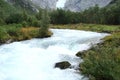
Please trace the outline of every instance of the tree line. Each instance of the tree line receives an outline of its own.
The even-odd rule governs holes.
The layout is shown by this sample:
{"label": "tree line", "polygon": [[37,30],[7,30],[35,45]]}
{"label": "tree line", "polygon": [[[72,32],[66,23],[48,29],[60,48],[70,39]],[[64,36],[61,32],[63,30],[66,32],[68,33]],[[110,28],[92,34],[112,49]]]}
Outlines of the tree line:
{"label": "tree line", "polygon": [[50,13],[51,21],[52,24],[69,24],[82,23],[86,23],[101,24],[116,25],[120,24],[120,5],[116,4],[117,5],[107,6],[103,8],[99,8],[97,5],[94,7],[92,7],[84,11],[80,12],[72,12],[68,10],[69,11],[61,10],[63,9],[58,9],[54,11],[53,11]]}
{"label": "tree line", "polygon": [[[51,24],[69,24],[82,23],[86,23],[101,24],[105,24],[116,25],[120,24],[120,1],[118,0],[117,0],[116,4],[113,4],[109,6],[103,7],[105,8],[100,8],[96,5],[95,7],[91,7],[88,9],[84,11],[80,12],[72,12],[68,10],[67,11],[62,9],[53,10],[48,12],[47,14],[49,15],[50,19],[51,20],[49,20]],[[31,13],[31,14],[23,9],[22,11],[18,11],[14,8],[4,2],[2,1],[4,0],[0,0],[0,25],[3,24],[19,24],[19,23],[23,25],[24,27],[27,26],[33,26],[40,27],[41,25],[42,13],[45,10],[41,9],[40,9],[38,13],[33,13],[35,14]],[[14,11],[11,11],[12,10]]]}

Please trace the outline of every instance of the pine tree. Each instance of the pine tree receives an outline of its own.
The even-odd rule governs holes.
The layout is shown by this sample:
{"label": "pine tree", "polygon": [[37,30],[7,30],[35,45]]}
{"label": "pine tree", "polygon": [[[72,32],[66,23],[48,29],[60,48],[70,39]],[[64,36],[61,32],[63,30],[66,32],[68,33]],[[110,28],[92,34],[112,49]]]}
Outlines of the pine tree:
{"label": "pine tree", "polygon": [[44,10],[42,13],[41,24],[40,31],[39,29],[40,35],[40,37],[47,37],[48,30],[49,28],[50,18],[49,18],[47,10]]}

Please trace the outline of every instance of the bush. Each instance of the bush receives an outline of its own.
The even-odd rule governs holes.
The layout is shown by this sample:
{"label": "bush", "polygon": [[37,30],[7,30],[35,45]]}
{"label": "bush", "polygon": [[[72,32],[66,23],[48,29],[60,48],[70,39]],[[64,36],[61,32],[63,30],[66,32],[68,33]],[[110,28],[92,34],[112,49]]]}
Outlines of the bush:
{"label": "bush", "polygon": [[41,21],[35,20],[34,20],[32,24],[32,26],[37,27],[41,27]]}
{"label": "bush", "polygon": [[21,13],[13,13],[15,14],[10,14],[6,19],[6,23],[9,24],[18,23],[22,23],[20,22],[24,21],[24,19]]}
{"label": "bush", "polygon": [[39,33],[40,37],[48,37],[48,35],[49,29],[48,31],[49,27],[50,19],[48,15],[48,12],[46,10],[42,13],[41,26],[39,30]]}
{"label": "bush", "polygon": [[84,59],[84,61],[81,65],[80,63],[80,69],[84,75],[85,74],[87,76],[89,76],[90,80],[93,80],[93,78],[96,80],[120,80],[120,75],[119,77],[120,72],[119,67],[120,69],[120,49],[119,45],[120,39],[120,35],[116,35],[120,33],[114,33],[116,34],[112,34],[111,36],[105,38],[105,43],[102,44],[94,48],[93,48],[85,53],[85,55],[83,59]]}
{"label": "bush", "polygon": [[16,36],[16,38],[19,34],[20,30],[20,28],[15,26],[14,27],[10,27],[7,29],[7,33],[11,36]]}
{"label": "bush", "polygon": [[28,25],[29,24],[25,21],[23,21],[22,24],[23,27],[27,27]]}
{"label": "bush", "polygon": [[10,39],[10,37],[6,30],[0,27],[0,43],[3,43]]}

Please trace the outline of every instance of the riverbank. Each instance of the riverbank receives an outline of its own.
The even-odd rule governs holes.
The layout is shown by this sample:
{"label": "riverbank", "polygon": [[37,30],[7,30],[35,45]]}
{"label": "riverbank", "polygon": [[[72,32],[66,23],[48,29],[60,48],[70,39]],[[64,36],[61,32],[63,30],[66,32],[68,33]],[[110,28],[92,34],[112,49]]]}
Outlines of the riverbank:
{"label": "riverbank", "polygon": [[120,80],[120,75],[119,77],[120,71],[120,41],[120,25],[109,25],[111,26],[107,25],[103,25],[89,24],[70,24],[68,25],[53,25],[52,28],[57,28],[62,29],[60,28],[67,29],[74,29],[83,30],[99,32],[111,33],[111,35],[104,38],[104,42],[92,47],[92,48],[86,51],[77,53],[77,56],[83,58],[84,62],[79,65],[80,66],[79,70],[80,70],[82,74],[86,75],[91,80]]}
{"label": "riverbank", "polygon": [[[78,71],[79,61],[83,61],[78,57],[74,55],[79,51],[81,51],[89,49],[91,47],[91,43],[95,44],[99,42],[100,40],[101,39],[107,35],[107,34],[102,33],[98,33],[89,31],[73,30],[67,29],[50,29],[53,33],[53,35],[49,38],[36,38],[29,40],[14,42],[10,44],[0,46],[0,63],[2,63],[0,66],[0,72],[1,72],[0,76],[0,80],[10,79],[13,80],[55,80],[88,80],[86,79],[81,79],[85,76],[77,73],[80,71]],[[69,68],[62,70],[58,68],[55,68],[55,64],[63,61],[67,61],[70,62],[71,66]],[[51,74],[53,75],[50,75]],[[27,75],[29,76],[26,76]]]}
{"label": "riverbank", "polygon": [[[84,24],[80,23],[82,24],[77,24],[59,25],[50,25],[50,28],[67,29],[71,29],[84,30],[89,31],[102,32],[111,33],[111,35],[104,38],[104,42],[97,45],[98,46],[94,46],[89,50],[84,52],[80,52],[78,55],[78,56],[83,58],[84,62],[80,64],[80,69],[78,70],[82,71],[82,75],[83,74],[90,78],[90,80],[119,80],[120,78],[119,76],[120,72],[120,38],[120,25],[115,25],[117,26],[111,25],[106,25],[88,24]],[[19,25],[7,25],[0,27],[0,43],[8,43],[14,41],[18,41],[30,39],[35,38],[43,37],[44,36],[40,36],[39,32],[39,28],[35,27],[22,27]],[[51,31],[50,33],[49,31],[45,37],[48,37],[52,35]],[[82,54],[84,55],[81,55]]]}
{"label": "riverbank", "polygon": [[89,31],[98,32],[109,33],[120,32],[120,25],[107,25],[93,24],[86,24],[81,23],[77,24],[73,24],[61,25],[51,25],[50,28],[64,29],[73,29],[82,30]]}
{"label": "riverbank", "polygon": [[48,30],[45,35],[41,35],[40,32],[41,34],[40,30],[41,32],[40,28],[36,27],[23,27],[19,24],[13,24],[11,25],[6,25],[0,26],[0,44],[9,43],[16,41],[28,40],[34,38],[39,38],[50,37],[52,34],[52,32]]}

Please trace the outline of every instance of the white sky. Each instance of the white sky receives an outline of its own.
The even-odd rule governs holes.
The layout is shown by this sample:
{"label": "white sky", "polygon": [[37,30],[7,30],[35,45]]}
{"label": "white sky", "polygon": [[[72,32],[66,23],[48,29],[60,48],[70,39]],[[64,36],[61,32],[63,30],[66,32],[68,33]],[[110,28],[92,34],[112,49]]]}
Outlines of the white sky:
{"label": "white sky", "polygon": [[67,0],[58,0],[56,7],[59,8],[63,8],[66,1]]}

